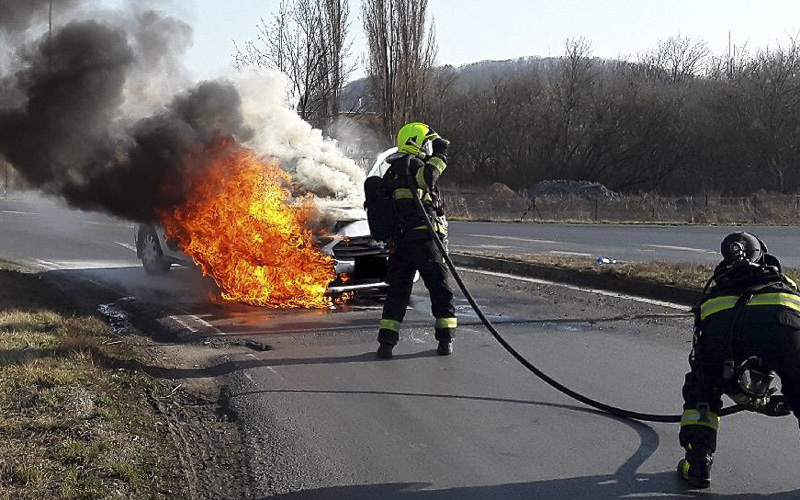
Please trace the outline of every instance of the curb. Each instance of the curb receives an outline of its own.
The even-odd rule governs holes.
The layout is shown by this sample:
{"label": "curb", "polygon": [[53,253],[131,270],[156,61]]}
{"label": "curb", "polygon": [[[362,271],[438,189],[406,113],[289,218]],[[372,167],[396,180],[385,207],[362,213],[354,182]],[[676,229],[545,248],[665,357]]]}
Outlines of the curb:
{"label": "curb", "polygon": [[597,273],[560,268],[538,264],[458,253],[451,253],[450,257],[454,264],[465,267],[512,274],[568,284],[578,286],[600,289],[637,296],[689,306],[695,306],[699,301],[702,294],[699,290],[659,284],[620,277],[609,271]]}

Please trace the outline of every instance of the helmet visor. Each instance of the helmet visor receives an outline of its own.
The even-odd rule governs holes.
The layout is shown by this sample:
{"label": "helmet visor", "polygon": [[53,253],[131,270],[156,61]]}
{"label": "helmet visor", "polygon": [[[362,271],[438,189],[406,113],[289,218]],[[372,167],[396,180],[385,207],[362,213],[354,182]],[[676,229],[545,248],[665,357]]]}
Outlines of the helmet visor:
{"label": "helmet visor", "polygon": [[428,137],[423,143],[421,150],[426,156],[432,156],[433,152],[432,139]]}

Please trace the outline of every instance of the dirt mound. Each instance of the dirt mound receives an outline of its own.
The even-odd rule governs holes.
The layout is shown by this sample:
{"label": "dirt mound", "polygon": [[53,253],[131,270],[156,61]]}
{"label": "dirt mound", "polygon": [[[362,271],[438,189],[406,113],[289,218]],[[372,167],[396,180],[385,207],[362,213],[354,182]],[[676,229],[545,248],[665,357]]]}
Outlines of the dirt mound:
{"label": "dirt mound", "polygon": [[496,182],[487,187],[486,193],[496,197],[502,197],[515,198],[519,196],[516,192],[504,184],[499,182]]}
{"label": "dirt mound", "polygon": [[588,199],[618,199],[622,196],[599,183],[587,181],[555,180],[546,180],[538,183],[527,193],[529,198],[552,195],[570,196],[577,196]]}

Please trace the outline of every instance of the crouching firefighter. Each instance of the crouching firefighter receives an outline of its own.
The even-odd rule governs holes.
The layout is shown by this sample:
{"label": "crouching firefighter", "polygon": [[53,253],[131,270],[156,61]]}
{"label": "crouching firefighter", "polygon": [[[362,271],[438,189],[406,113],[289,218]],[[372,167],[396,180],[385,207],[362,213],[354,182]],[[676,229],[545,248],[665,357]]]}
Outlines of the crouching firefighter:
{"label": "crouching firefighter", "polygon": [[[800,407],[800,295],[794,282],[783,274],[778,259],[767,253],[766,244],[748,232],[736,232],[725,237],[721,244],[722,260],[707,283],[700,303],[695,309],[695,329],[692,352],[689,357],[690,371],[686,376],[682,391],[684,401],[679,440],[686,451],[685,456],[678,464],[678,474],[694,488],[707,488],[709,484],[723,393],[745,409],[773,416],[788,415],[792,410],[797,418]],[[776,374],[780,377],[782,395],[777,395],[772,383]]]}
{"label": "crouching firefighter", "polygon": [[453,294],[444,260],[425,222],[425,214],[419,210],[414,194],[420,199],[440,238],[446,240],[446,222],[438,195],[437,180],[446,167],[448,142],[439,136],[426,124],[415,122],[402,126],[397,135],[397,151],[387,157],[388,168],[382,177],[373,175],[365,181],[365,204],[372,234],[376,239],[389,241],[390,253],[387,264],[387,280],[389,287],[379,327],[377,356],[391,359],[393,348],[398,343],[401,326],[411,295],[415,274],[418,270],[430,295],[432,312],[435,319],[435,338],[438,342],[437,353],[441,355],[451,355],[457,321],[453,301]]}

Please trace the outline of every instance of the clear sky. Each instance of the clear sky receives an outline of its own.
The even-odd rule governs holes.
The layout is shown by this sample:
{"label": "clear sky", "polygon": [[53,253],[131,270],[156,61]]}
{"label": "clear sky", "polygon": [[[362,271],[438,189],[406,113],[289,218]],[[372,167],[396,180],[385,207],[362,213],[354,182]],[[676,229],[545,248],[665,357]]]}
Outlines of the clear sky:
{"label": "clear sky", "polygon": [[[526,56],[558,56],[563,54],[565,39],[583,37],[591,43],[593,56],[606,58],[633,57],[646,50],[655,48],[660,40],[679,35],[705,40],[714,54],[727,54],[729,32],[734,46],[746,45],[751,50],[783,44],[800,30],[800,0],[494,0],[429,0],[428,9],[435,22],[438,46],[438,63],[457,66],[486,59],[508,59]],[[259,18],[269,18],[278,8],[279,0],[181,0],[173,5],[195,29],[195,45],[188,54],[187,65],[195,76],[211,76],[220,68],[231,65],[234,41],[239,43],[256,38]],[[365,54],[360,15],[361,0],[350,0],[352,24],[350,30],[355,42],[353,50],[356,55]]]}

